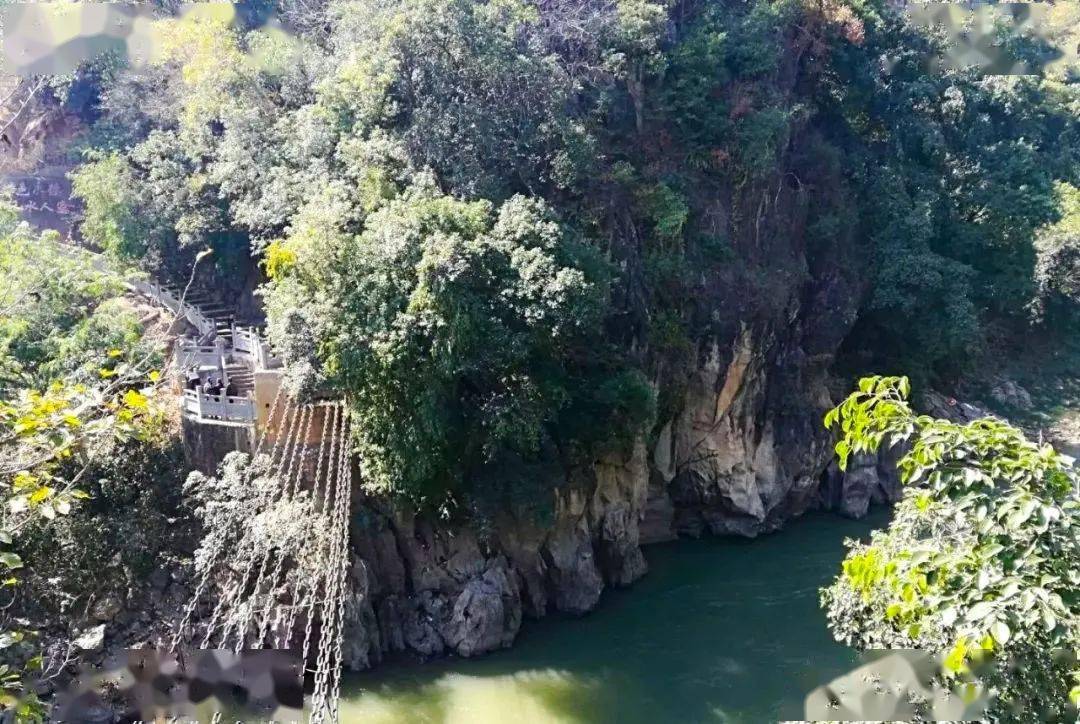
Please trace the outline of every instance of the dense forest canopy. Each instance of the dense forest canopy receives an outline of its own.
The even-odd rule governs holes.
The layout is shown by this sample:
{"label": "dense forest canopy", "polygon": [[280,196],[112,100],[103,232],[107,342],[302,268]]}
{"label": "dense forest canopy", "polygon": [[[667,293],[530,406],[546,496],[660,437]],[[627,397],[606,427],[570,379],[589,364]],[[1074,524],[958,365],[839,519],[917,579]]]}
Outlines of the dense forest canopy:
{"label": "dense forest canopy", "polygon": [[[854,309],[824,303],[842,339],[841,369],[899,368],[928,380],[956,375],[992,341],[1036,324],[1066,325],[1073,316],[1076,195],[1080,121],[1075,69],[1060,63],[1036,76],[981,76],[977,69],[943,70],[931,62],[946,50],[934,34],[912,27],[884,1],[799,0],[695,1],[339,0],[279,8],[300,34],[293,36],[211,20],[163,20],[164,54],[148,71],[106,70],[90,159],[73,178],[87,209],[82,233],[109,252],[181,276],[197,251],[212,246],[220,274],[234,278],[259,264],[271,337],[287,358],[293,391],[341,390],[353,404],[367,485],[438,505],[493,475],[508,481],[553,453],[568,466],[649,430],[678,404],[680,391],[666,374],[742,324],[782,317],[786,288],[827,276],[845,280],[859,298]],[[1048,55],[1044,40],[1011,38],[1015,53],[1032,58]],[[781,253],[781,239],[800,234],[805,254]]]}

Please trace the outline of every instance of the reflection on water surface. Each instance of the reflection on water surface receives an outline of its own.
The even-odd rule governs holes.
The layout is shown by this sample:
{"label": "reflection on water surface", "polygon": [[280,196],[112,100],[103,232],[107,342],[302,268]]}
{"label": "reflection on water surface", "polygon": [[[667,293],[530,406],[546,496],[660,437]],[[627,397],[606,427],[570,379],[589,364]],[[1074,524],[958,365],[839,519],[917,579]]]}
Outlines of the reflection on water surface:
{"label": "reflection on water surface", "polygon": [[351,723],[516,724],[702,722],[745,722],[753,724],[802,717],[802,701],[808,692],[854,666],[855,654],[831,640],[817,601],[818,591],[839,569],[845,537],[861,537],[887,522],[887,512],[878,511],[865,521],[852,521],[825,514],[807,516],[779,533],[754,540],[714,539],[675,542],[645,549],[651,572],[631,589],[606,593],[598,610],[580,619],[558,618],[526,623],[514,648],[476,659],[394,664],[345,680],[341,721]]}

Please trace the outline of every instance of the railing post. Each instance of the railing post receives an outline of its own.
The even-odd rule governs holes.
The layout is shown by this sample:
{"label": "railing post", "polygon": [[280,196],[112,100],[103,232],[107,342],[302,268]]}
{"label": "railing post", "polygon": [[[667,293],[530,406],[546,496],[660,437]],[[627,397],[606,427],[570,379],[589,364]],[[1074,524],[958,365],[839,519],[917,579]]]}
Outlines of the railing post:
{"label": "railing post", "polygon": [[265,368],[263,345],[262,337],[253,332],[252,335],[253,338],[252,345],[255,369],[257,370],[261,370]]}
{"label": "railing post", "polygon": [[219,368],[223,384],[228,384],[226,369],[224,342],[220,337],[214,339],[215,361]]}

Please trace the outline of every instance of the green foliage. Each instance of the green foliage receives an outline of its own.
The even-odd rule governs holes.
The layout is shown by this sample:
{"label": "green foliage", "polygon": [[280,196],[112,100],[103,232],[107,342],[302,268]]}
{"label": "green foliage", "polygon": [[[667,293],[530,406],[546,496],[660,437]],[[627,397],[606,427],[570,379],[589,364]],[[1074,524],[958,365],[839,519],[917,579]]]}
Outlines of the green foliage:
{"label": "green foliage", "polygon": [[743,170],[744,178],[763,178],[769,176],[776,167],[778,154],[787,144],[787,134],[789,129],[790,111],[778,106],[769,106],[749,113],[740,118],[733,128],[735,151],[734,155],[737,166]]}
{"label": "green foliage", "polygon": [[[183,269],[196,249],[211,246],[219,268],[251,270],[250,248],[261,254],[273,240],[362,231],[364,220],[429,171],[441,189],[464,200],[502,203],[516,194],[543,199],[600,246],[676,253],[686,239],[732,239],[779,234],[767,224],[792,178],[812,216],[810,266],[844,244],[867,255],[869,290],[846,349],[855,368],[873,364],[910,369],[921,376],[952,375],[984,345],[988,327],[1005,324],[1021,330],[1032,304],[1057,306],[1069,263],[1068,243],[1036,254],[1035,231],[1056,221],[1063,200],[1054,183],[1077,181],[1077,91],[1054,71],[1041,78],[980,78],[975,73],[931,70],[942,48],[881,2],[780,0],[706,4],[631,0],[602,4],[338,0],[319,7],[305,37],[289,40],[268,31],[249,32],[209,20],[166,21],[163,61],[144,73],[121,72],[103,93],[102,133],[115,154],[99,157],[76,175],[76,192],[88,206],[84,232],[103,247],[153,268]],[[737,258],[763,249],[718,254],[706,243],[700,255],[684,248],[683,266],[728,267],[752,288],[775,289],[788,272]],[[653,287],[632,292],[644,299],[640,317],[688,318],[688,289],[671,290],[670,280],[688,275],[663,273]],[[815,145],[833,154],[827,164],[806,160],[806,146]],[[1069,36],[1068,12],[1056,10],[1055,33]],[[638,269],[630,264],[616,284],[634,286]]]}
{"label": "green foliage", "polygon": [[1075,323],[1080,302],[1080,188],[1068,183],[1061,182],[1056,185],[1056,193],[1061,210],[1061,219],[1041,229],[1036,242],[1036,280],[1039,290],[1032,308],[1038,319],[1051,323]]}
{"label": "green foliage", "polygon": [[[1054,181],[1075,179],[1078,169],[1080,118],[1076,113],[1076,89],[1046,77],[981,76],[971,71],[927,72],[927,61],[945,51],[889,13],[863,11],[865,42],[836,46],[819,98],[823,117],[855,134],[832,134],[848,155],[865,234],[873,243],[875,273],[869,304],[853,334],[851,346],[860,346],[871,364],[905,368],[920,376],[953,374],[985,339],[987,327],[1004,325],[1021,333],[1026,323],[1028,306],[1037,294],[1035,239],[1038,228],[1057,219],[1060,201],[1054,195]],[[868,63],[869,57],[892,59],[887,71]]]}
{"label": "green foliage", "polygon": [[906,401],[909,391],[907,378],[865,378],[854,393],[826,416],[825,425],[841,433],[835,450],[842,469],[852,453],[873,452],[883,445],[902,445],[906,451],[898,463],[906,491],[887,530],[875,532],[868,544],[852,543],[840,577],[821,594],[832,631],[839,640],[859,648],[920,648],[944,652],[946,671],[957,676],[980,664],[992,696],[991,714],[993,721],[1073,721],[1075,714],[1077,651],[1080,647],[1080,543],[1080,478],[1071,461],[1046,445],[1028,441],[1020,431],[999,420],[987,418],[964,425],[914,414]]}
{"label": "green foliage", "polygon": [[690,210],[684,197],[663,182],[645,189],[640,193],[641,201],[641,209],[652,222],[654,233],[662,245],[673,245],[679,249],[683,236],[683,231],[689,218]]}
{"label": "green foliage", "polygon": [[661,91],[661,98],[674,129],[688,145],[709,147],[722,143],[730,128],[728,116],[730,109],[723,96],[732,76],[726,64],[729,43],[724,25],[717,19],[710,17],[710,22],[694,23],[685,38],[670,51],[670,62]]}
{"label": "green foliage", "polygon": [[[639,377],[681,364],[699,347],[701,330],[724,330],[745,319],[778,319],[800,279],[842,292],[861,278],[866,286],[844,359],[853,367],[904,365],[923,377],[954,374],[985,346],[988,327],[1023,329],[1032,300],[1067,276],[1068,254],[1035,254],[1034,235],[1060,216],[1063,186],[1077,177],[1076,88],[1057,77],[997,79],[933,68],[942,49],[881,0],[761,0],[709,3],[626,0],[610,3],[535,3],[518,0],[332,0],[299,40],[204,20],[166,21],[162,61],[143,74],[122,71],[103,93],[101,135],[110,150],[76,174],[76,192],[87,202],[86,235],[104,247],[153,269],[185,270],[196,250],[210,245],[220,268],[267,272],[268,315],[274,339],[289,361],[292,389],[352,394],[371,423],[361,444],[375,487],[433,499],[474,479],[505,450],[529,459],[551,439],[564,450],[604,443],[566,416],[579,403],[607,423],[595,380],[624,380],[623,391],[641,410]],[[521,204],[540,204],[562,229],[551,243],[498,240],[498,217]],[[585,344],[590,333],[611,343]]]}
{"label": "green foliage", "polygon": [[[89,516],[79,505],[94,492],[103,492],[100,476],[108,469],[122,470],[141,459],[143,467],[161,470],[164,419],[154,393],[161,376],[150,368],[160,362],[160,352],[144,332],[129,303],[118,296],[123,290],[120,276],[80,251],[59,244],[56,233],[34,234],[26,225],[12,226],[9,213],[0,212],[0,444],[0,559],[3,595],[18,599],[5,598],[0,624],[0,709],[15,710],[20,721],[40,720],[43,708],[25,678],[36,676],[42,660],[36,651],[34,624],[43,624],[38,606],[59,607],[64,593],[101,588],[105,563],[118,551],[114,534],[141,549],[148,544],[117,520],[104,521],[125,508],[106,494],[106,507]],[[125,521],[136,528],[146,520],[141,517]]]}
{"label": "green foliage", "polygon": [[[89,600],[112,596],[124,601],[129,590],[138,591],[155,572],[165,569],[170,564],[170,555],[185,548],[184,537],[191,534],[181,510],[180,492],[185,467],[178,432],[162,418],[154,415],[140,422],[137,438],[108,442],[83,473],[85,498],[67,514],[50,520],[43,517],[33,518],[20,533],[15,548],[30,570],[20,585],[24,600],[32,603],[33,620],[50,620],[86,605]],[[71,466],[66,471],[75,475],[79,468]]]}
{"label": "green foliage", "polygon": [[[111,369],[122,360],[108,354],[111,350],[122,349],[127,360],[151,353],[150,346],[139,342],[142,329],[136,314],[129,304],[118,297],[123,288],[121,276],[109,270],[94,268],[80,252],[63,246],[52,232],[36,234],[25,226],[4,230],[0,256],[0,392],[28,386],[43,388],[58,379],[88,383],[99,381],[99,369]],[[157,357],[150,356],[149,365],[157,364]]]}
{"label": "green foliage", "polygon": [[[605,384],[621,367],[598,354],[596,335],[607,284],[604,265],[585,247],[571,239],[542,202],[515,196],[495,210],[486,202],[461,202],[427,185],[414,187],[369,216],[361,235],[337,237],[333,247],[305,245],[305,237],[285,241],[296,263],[283,279],[276,276],[266,295],[272,319],[271,333],[293,364],[294,386],[304,389],[312,384],[295,376],[312,374],[348,392],[355,411],[358,449],[369,488],[439,505],[479,470],[507,455],[534,461],[554,441],[569,451],[584,435],[563,439],[560,414],[573,408],[575,422],[607,437],[642,425],[640,402]],[[299,350],[297,328],[307,326],[317,341]],[[324,289],[339,290],[333,297],[325,297]]]}
{"label": "green foliage", "polygon": [[82,200],[85,208],[80,230],[87,238],[107,252],[121,259],[137,259],[147,255],[147,230],[141,217],[135,183],[131,170],[122,156],[114,153],[80,166],[71,176],[73,195]]}
{"label": "green foliage", "polygon": [[854,341],[862,334],[870,336],[867,347],[874,350],[876,358],[887,360],[896,365],[908,364],[921,372],[944,360],[958,360],[973,352],[979,342],[980,320],[972,295],[977,273],[969,266],[934,251],[933,238],[935,231],[934,209],[939,199],[928,191],[912,197],[905,177],[877,169],[862,212],[877,222],[872,237],[877,263],[875,284]]}
{"label": "green foliage", "polygon": [[773,74],[780,60],[785,26],[791,17],[791,3],[754,3],[744,10],[718,4],[706,6],[694,22],[688,23],[685,35],[670,51],[671,60],[660,89],[660,102],[665,121],[701,168],[729,174],[739,181],[764,178],[775,170],[778,153],[785,147],[790,114],[775,87]]}
{"label": "green foliage", "polygon": [[451,189],[470,196],[504,198],[515,192],[527,193],[554,179],[556,158],[572,167],[577,156],[571,147],[584,143],[580,128],[559,112],[570,99],[571,80],[551,55],[541,52],[533,39],[538,31],[536,9],[523,2],[424,1],[388,4],[356,0],[338,4],[339,21],[330,42],[340,51],[335,58],[336,69],[325,89],[325,103],[355,132],[370,124],[395,125],[402,143],[416,167],[432,166]]}

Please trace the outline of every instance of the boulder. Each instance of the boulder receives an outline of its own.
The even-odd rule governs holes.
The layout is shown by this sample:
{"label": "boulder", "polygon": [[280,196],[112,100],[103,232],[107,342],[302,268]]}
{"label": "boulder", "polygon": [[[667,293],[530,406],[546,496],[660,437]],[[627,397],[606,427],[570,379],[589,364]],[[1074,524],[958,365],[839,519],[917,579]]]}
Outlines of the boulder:
{"label": "boulder", "polygon": [[1016,410],[1030,410],[1033,404],[1030,393],[1023,387],[1013,380],[1003,379],[991,389],[991,396],[1000,404]]}
{"label": "boulder", "polygon": [[365,561],[354,555],[349,574],[351,584],[345,598],[342,655],[343,666],[351,670],[361,670],[366,669],[380,661],[383,649],[380,639],[380,630],[371,602],[368,570]]}
{"label": "boulder", "polygon": [[411,609],[405,612],[402,630],[404,642],[408,647],[423,656],[433,656],[443,653],[446,647],[439,630],[439,621],[446,602],[440,597],[433,595],[431,591],[424,591]]}
{"label": "boulder", "polygon": [[454,601],[452,609],[441,630],[442,636],[447,645],[459,655],[467,657],[507,647],[514,641],[522,620],[521,599],[514,579],[504,562],[496,561],[481,577],[470,580]]}
{"label": "boulder", "polygon": [[603,586],[603,581],[595,558],[591,540],[587,532],[580,527],[564,522],[556,527],[545,543],[542,553],[547,564],[548,585],[551,592],[550,598],[558,611],[576,614],[582,614],[593,609],[599,599]]}
{"label": "boulder", "polygon": [[890,504],[899,500],[902,494],[902,486],[897,465],[905,450],[899,445],[881,447],[875,454],[861,453],[852,455],[848,462],[847,470],[841,472],[835,462],[830,465],[825,475],[825,483],[821,491],[822,502],[825,507],[846,516],[857,519],[865,516],[872,504]]}
{"label": "boulder", "polygon": [[104,623],[84,629],[78,633],[72,642],[74,648],[81,651],[99,651],[104,647],[106,627]]}
{"label": "boulder", "polygon": [[647,571],[647,565],[639,545],[639,536],[637,520],[628,503],[622,502],[608,507],[601,524],[599,547],[600,566],[606,581],[617,586],[626,586],[642,577]]}
{"label": "boulder", "polygon": [[117,616],[123,608],[123,603],[115,594],[106,594],[95,602],[91,609],[91,615],[95,621],[102,622],[111,620]]}

